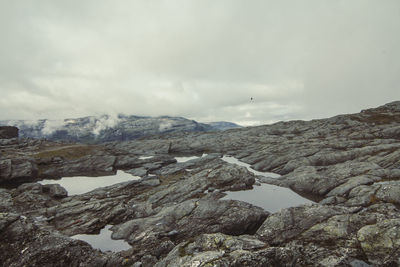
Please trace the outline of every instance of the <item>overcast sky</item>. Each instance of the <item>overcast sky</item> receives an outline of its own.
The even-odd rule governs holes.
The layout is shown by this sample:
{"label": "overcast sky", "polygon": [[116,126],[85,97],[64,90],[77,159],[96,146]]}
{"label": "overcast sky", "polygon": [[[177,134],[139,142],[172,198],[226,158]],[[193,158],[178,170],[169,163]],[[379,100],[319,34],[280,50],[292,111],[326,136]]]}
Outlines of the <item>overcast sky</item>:
{"label": "overcast sky", "polygon": [[281,120],[319,118],[358,111],[400,99],[400,0],[294,0],[290,1],[244,0],[146,0],[140,1],[126,0],[112,1],[94,0],[60,1],[48,0],[32,1],[0,0],[0,119],[15,119],[62,118],[104,114],[166,115],[181,116],[201,121],[232,121],[244,125],[264,124]]}

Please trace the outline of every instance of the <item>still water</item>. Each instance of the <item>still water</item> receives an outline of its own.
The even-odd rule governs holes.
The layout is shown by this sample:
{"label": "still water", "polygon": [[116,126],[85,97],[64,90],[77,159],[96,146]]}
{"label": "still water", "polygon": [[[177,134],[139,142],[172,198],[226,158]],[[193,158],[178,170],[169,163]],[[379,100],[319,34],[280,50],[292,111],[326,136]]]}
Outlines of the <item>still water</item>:
{"label": "still water", "polygon": [[51,180],[47,179],[38,182],[43,185],[46,184],[59,184],[67,190],[69,196],[73,195],[82,194],[93,190],[97,188],[102,187],[108,186],[119,183],[128,181],[142,179],[138,176],[134,176],[130,174],[120,170],[118,170],[116,174],[117,175],[105,176],[91,177],[83,176],[65,177],[61,179],[57,180]]}
{"label": "still water", "polygon": [[[228,194],[224,197],[222,199],[240,200],[260,207],[272,213],[276,212],[283,208],[286,208],[300,205],[302,204],[313,203],[312,201],[301,196],[296,193],[290,189],[273,185],[263,183],[260,185],[254,185],[252,190],[228,192],[224,192]],[[281,176],[278,174],[267,172],[260,172],[255,170],[251,168],[249,164],[244,163],[233,157],[225,156],[221,159],[229,163],[235,164],[246,167],[248,170],[256,175],[259,175],[267,177],[277,178]]]}
{"label": "still water", "polygon": [[81,234],[73,236],[70,238],[82,240],[90,244],[93,248],[98,249],[99,249],[104,252],[104,251],[108,251],[117,252],[130,249],[131,247],[128,243],[122,240],[115,240],[111,239],[111,237],[112,231],[108,230],[113,226],[111,225],[107,225],[102,229],[99,234],[92,234],[94,235],[86,234]]}
{"label": "still water", "polygon": [[179,164],[180,163],[181,163],[189,161],[189,160],[198,159],[198,158],[206,156],[208,154],[203,154],[202,156],[198,156],[182,157],[175,157],[175,158]]}
{"label": "still water", "polygon": [[226,156],[225,154],[222,158],[224,161],[232,164],[236,164],[240,166],[246,167],[247,169],[255,175],[259,175],[267,177],[277,178],[281,176],[280,175],[275,173],[267,172],[263,172],[257,171],[251,168],[249,164],[242,162],[235,158],[231,156]]}

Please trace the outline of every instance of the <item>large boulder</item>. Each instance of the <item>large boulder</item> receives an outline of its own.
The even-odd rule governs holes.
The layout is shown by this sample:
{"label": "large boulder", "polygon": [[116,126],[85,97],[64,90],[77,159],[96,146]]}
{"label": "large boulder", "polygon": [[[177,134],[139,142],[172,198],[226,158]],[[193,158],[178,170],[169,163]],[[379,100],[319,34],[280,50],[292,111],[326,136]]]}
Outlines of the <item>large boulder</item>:
{"label": "large boulder", "polygon": [[31,181],[37,177],[38,171],[37,165],[33,161],[32,159],[28,158],[19,158],[15,159],[8,159],[0,160],[0,184],[5,183],[18,183],[22,182]]}
{"label": "large boulder", "polygon": [[37,223],[30,218],[13,213],[0,213],[0,246],[1,251],[0,256],[1,266],[96,266],[128,266],[133,265],[131,261],[124,258],[117,254],[111,253],[104,253],[94,249],[88,244],[79,240],[75,240],[70,238],[50,229],[44,230],[39,228]]}
{"label": "large boulder", "polygon": [[155,215],[144,218],[134,219],[112,227],[112,238],[119,239],[125,239],[133,246],[137,254],[151,254],[158,257],[163,253],[168,252],[163,249],[160,253],[162,242],[178,242],[196,237],[200,233],[221,233],[233,235],[249,234],[253,234],[263,222],[269,214],[269,213],[260,208],[256,207],[244,202],[228,200],[223,201],[202,199],[191,199],[178,204],[164,207]]}

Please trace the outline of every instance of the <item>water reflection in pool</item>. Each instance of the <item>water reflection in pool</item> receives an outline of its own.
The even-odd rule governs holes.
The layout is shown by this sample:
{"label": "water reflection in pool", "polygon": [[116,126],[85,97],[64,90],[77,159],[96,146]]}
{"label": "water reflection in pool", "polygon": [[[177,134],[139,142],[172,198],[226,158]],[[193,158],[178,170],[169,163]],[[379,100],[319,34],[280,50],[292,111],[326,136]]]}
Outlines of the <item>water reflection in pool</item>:
{"label": "water reflection in pool", "polygon": [[198,156],[182,157],[175,157],[175,158],[179,164],[180,163],[181,163],[189,161],[189,160],[198,159],[198,158],[206,156],[208,154],[203,154],[202,156]]}
{"label": "water reflection in pool", "polygon": [[242,162],[235,158],[231,156],[227,156],[225,154],[222,158],[223,161],[233,164],[237,164],[237,165],[246,167],[249,171],[256,175],[260,175],[262,176],[276,178],[280,177],[280,175],[275,173],[267,172],[263,172],[257,171],[250,167],[250,164],[249,164]]}
{"label": "water reflection in pool", "polygon": [[139,159],[141,160],[150,159],[154,157],[155,156],[140,156]]}
{"label": "water reflection in pool", "polygon": [[286,208],[300,205],[302,204],[313,203],[312,201],[302,197],[291,190],[287,188],[266,184],[261,184],[260,186],[256,186],[251,190],[240,191],[230,192],[226,192],[227,194],[223,199],[227,199],[238,200],[246,202],[262,208],[272,213],[278,211],[283,208]]}
{"label": "water reflection in pool", "polygon": [[[262,183],[262,184],[258,186],[254,186],[253,190],[249,190],[230,192],[224,192],[228,194],[221,199],[227,199],[238,200],[246,202],[260,207],[272,213],[278,211],[283,208],[286,208],[300,205],[302,204],[313,203],[312,201],[301,196],[291,190],[287,188]],[[221,159],[229,163],[237,164],[245,167],[251,172],[257,175],[276,178],[281,176],[278,174],[267,172],[262,172],[256,171],[250,167],[250,165],[239,161],[239,160],[233,157],[225,156]]]}
{"label": "water reflection in pool", "polygon": [[99,234],[90,234],[92,235],[86,234],[81,234],[73,236],[70,238],[82,240],[88,243],[94,248],[99,249],[104,252],[104,251],[108,251],[117,252],[130,249],[131,247],[128,243],[122,240],[115,240],[111,239],[111,237],[112,231],[108,230],[113,226],[111,225],[107,225],[102,229]]}
{"label": "water reflection in pool", "polygon": [[100,187],[103,187],[123,182],[140,179],[140,176],[134,176],[130,174],[120,170],[118,170],[116,175],[108,176],[88,177],[84,176],[66,177],[59,180],[50,180],[46,179],[38,182],[44,185],[45,184],[59,184],[66,189],[69,196],[73,195],[82,194],[93,190]]}

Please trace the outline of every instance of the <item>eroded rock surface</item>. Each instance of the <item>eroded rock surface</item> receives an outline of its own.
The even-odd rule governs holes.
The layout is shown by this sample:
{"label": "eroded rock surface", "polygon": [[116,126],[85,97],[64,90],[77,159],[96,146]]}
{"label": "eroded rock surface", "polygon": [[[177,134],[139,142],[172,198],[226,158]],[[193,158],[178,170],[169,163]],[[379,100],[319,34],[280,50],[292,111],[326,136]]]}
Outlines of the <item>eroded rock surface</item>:
{"label": "eroded rock surface", "polygon": [[[366,110],[358,114],[342,115],[323,120],[280,122],[272,125],[235,129],[222,132],[192,133],[179,133],[143,138],[139,140],[98,145],[80,145],[28,139],[0,139],[0,183],[4,186],[0,190],[0,248],[3,252],[0,261],[5,266],[165,266],[400,266],[400,260],[400,135],[400,102],[393,102],[378,108]],[[283,209],[273,214],[245,202],[220,200],[226,191],[250,190],[257,181],[287,187],[318,203]],[[44,185],[35,182],[41,179],[79,175],[114,174],[118,169],[142,177],[140,179],[104,187],[79,195],[69,196],[65,189],[58,185]],[[70,239],[75,234],[97,234],[104,226],[112,224],[113,238],[126,240],[133,248],[117,253],[99,251],[84,242]],[[282,174],[279,178],[256,176],[243,167],[226,163],[219,158],[223,155],[232,155],[259,171],[268,171]],[[200,157],[186,162],[176,162],[177,155]]]}

